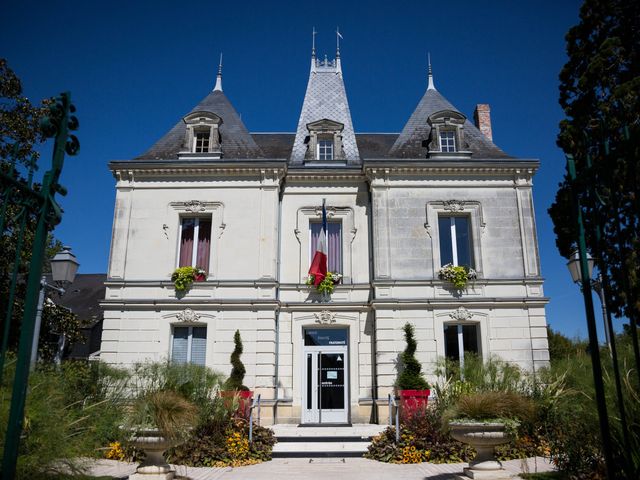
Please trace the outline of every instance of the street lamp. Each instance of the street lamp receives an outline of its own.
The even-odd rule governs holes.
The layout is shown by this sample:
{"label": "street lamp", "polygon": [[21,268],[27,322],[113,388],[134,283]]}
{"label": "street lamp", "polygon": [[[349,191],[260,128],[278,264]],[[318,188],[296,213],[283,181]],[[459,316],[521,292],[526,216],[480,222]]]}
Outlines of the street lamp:
{"label": "street lamp", "polygon": [[[62,251],[58,252],[51,261],[52,281],[65,287],[72,283],[75,277],[79,264],[74,254],[70,251],[72,247],[64,246]],[[44,304],[46,288],[55,291],[61,295],[65,293],[64,288],[48,284],[46,280],[46,276],[43,275],[41,279],[39,296],[36,314],[35,324],[31,356],[30,369],[34,368],[37,360],[37,356],[42,315]],[[65,342],[64,334],[60,334],[58,353],[56,356],[56,362],[60,363]]]}
{"label": "street lamp", "polygon": [[[609,332],[607,321],[607,310],[601,274],[599,273],[596,279],[591,279],[595,262],[592,256],[587,252],[587,257],[588,271],[591,285],[598,295],[601,302],[605,336],[606,343],[609,350],[611,353],[611,348]],[[573,282],[580,285],[582,282],[579,253],[576,249],[571,255],[567,265]]]}

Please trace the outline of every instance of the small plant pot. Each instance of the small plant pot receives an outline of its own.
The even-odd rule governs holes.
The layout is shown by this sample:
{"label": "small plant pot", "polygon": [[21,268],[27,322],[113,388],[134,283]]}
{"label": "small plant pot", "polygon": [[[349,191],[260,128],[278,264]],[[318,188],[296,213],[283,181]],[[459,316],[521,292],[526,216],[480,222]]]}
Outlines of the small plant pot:
{"label": "small plant pot", "polygon": [[250,411],[251,401],[253,397],[253,391],[239,390],[237,391],[220,391],[220,395],[224,400],[225,406],[230,409],[233,405],[234,399],[237,398],[238,406],[235,415],[243,418],[248,419],[250,415]]}
{"label": "small plant pot", "polygon": [[171,447],[172,443],[162,435],[158,429],[148,429],[146,430],[139,430],[132,439],[132,443],[137,447],[144,451],[146,456],[144,461],[138,467],[135,473],[128,478],[134,480],[170,480],[175,478],[175,472],[167,463],[164,457],[164,451]]}
{"label": "small plant pot", "polygon": [[424,390],[398,390],[398,394],[400,399],[400,408],[401,416],[404,421],[407,421],[417,413],[423,411],[427,408],[428,399],[430,392],[429,388]]}
{"label": "small plant pot", "polygon": [[478,422],[450,422],[449,424],[451,435],[454,439],[470,445],[476,450],[477,454],[474,460],[469,463],[469,467],[464,469],[465,475],[470,478],[504,479],[513,478],[503,468],[501,463],[495,458],[494,449],[496,446],[507,443],[511,440],[511,436],[505,431],[505,424],[497,422],[492,423]]}
{"label": "small plant pot", "polygon": [[199,273],[201,274],[196,274],[194,280],[196,282],[202,282],[206,281],[206,274],[205,274]]}

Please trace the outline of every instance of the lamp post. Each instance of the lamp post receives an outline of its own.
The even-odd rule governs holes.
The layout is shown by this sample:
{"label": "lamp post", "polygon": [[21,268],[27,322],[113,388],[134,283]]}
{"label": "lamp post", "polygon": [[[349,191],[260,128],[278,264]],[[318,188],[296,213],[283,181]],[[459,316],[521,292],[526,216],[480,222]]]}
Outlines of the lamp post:
{"label": "lamp post", "polygon": [[[592,287],[596,292],[601,302],[601,303],[606,345],[611,355],[611,345],[610,334],[607,322],[607,309],[604,290],[602,283],[602,275],[599,273],[596,279],[592,279],[593,269],[595,262],[591,255],[587,252],[587,259],[589,279]],[[573,282],[579,285],[582,285],[582,276],[580,266],[580,258],[579,253],[576,249],[572,254],[567,264]]]}
{"label": "lamp post", "polygon": [[[62,251],[56,254],[51,261],[52,281],[57,284],[61,284],[63,287],[48,284],[46,280],[46,276],[42,276],[40,284],[40,288],[34,329],[30,366],[32,371],[36,365],[42,314],[44,304],[46,288],[55,291],[61,295],[65,293],[65,287],[72,283],[75,277],[79,264],[74,254],[70,251],[72,247],[64,246]],[[60,349],[64,348],[64,334],[61,332],[61,338],[59,342],[59,351],[56,357],[56,363],[60,363],[61,357]]]}

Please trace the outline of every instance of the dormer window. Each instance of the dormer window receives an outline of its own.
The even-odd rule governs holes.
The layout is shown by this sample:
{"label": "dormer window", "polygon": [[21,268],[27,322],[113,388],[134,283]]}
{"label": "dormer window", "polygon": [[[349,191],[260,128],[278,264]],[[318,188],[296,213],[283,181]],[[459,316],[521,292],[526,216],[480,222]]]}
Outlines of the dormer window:
{"label": "dormer window", "polygon": [[468,149],[464,134],[464,125],[466,121],[466,117],[459,112],[451,110],[442,110],[434,113],[428,117],[427,122],[431,128],[430,136],[427,142],[429,158],[446,157],[470,157],[471,153]]}
{"label": "dormer window", "polygon": [[442,152],[456,152],[455,139],[455,131],[444,131],[440,133],[440,146]]}
{"label": "dormer window", "polygon": [[344,128],[344,124],[327,119],[323,119],[307,124],[309,135],[307,138],[308,148],[305,160],[312,161],[327,161],[344,159],[344,154],[342,146],[342,132]]}
{"label": "dormer window", "polygon": [[183,157],[195,156],[210,158],[221,158],[222,154],[221,146],[222,140],[219,129],[220,125],[223,123],[221,117],[211,112],[197,111],[186,116],[183,120],[186,125],[186,131],[183,151],[178,154]]}
{"label": "dormer window", "polygon": [[333,160],[334,156],[334,146],[333,139],[318,139],[317,151],[317,160]]}

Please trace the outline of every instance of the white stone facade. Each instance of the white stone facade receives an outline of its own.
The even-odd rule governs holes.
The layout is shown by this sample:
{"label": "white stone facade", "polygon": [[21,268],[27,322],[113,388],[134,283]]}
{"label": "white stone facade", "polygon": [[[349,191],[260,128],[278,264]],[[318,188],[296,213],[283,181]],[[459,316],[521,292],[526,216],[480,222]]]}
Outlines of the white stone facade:
{"label": "white stone facade", "polygon": [[[184,326],[206,327],[206,366],[229,374],[234,331],[240,330],[244,346],[245,384],[261,395],[271,421],[300,424],[307,385],[303,337],[306,328],[347,328],[347,421],[359,423],[377,419],[372,404],[382,409],[397,375],[398,354],[404,349],[402,327],[407,321],[415,325],[419,358],[430,380],[436,360],[446,354],[445,325],[476,325],[478,353],[486,359],[493,354],[531,370],[548,364],[545,311],[532,196],[532,180],[538,162],[507,157],[450,158],[433,161],[423,158],[366,157],[366,149],[360,148],[360,157],[333,164],[298,164],[268,155],[266,144],[255,134],[256,144],[264,151],[253,158],[225,158],[225,141],[234,134],[223,113],[210,108],[221,117],[222,159],[181,158],[165,153],[110,165],[117,181],[113,233],[106,294],[101,360],[126,366],[138,361],[170,359],[174,330]],[[326,199],[329,220],[341,222],[342,280],[328,301],[303,284],[310,262],[310,223],[320,219],[322,199]],[[478,278],[460,293],[437,277],[441,264],[438,218],[443,215],[459,215],[469,219],[472,251]],[[170,276],[178,265],[181,219],[195,216],[211,218],[210,255],[206,281],[196,282],[184,296],[176,295]],[[237,137],[234,148],[242,148],[242,138]]]}

